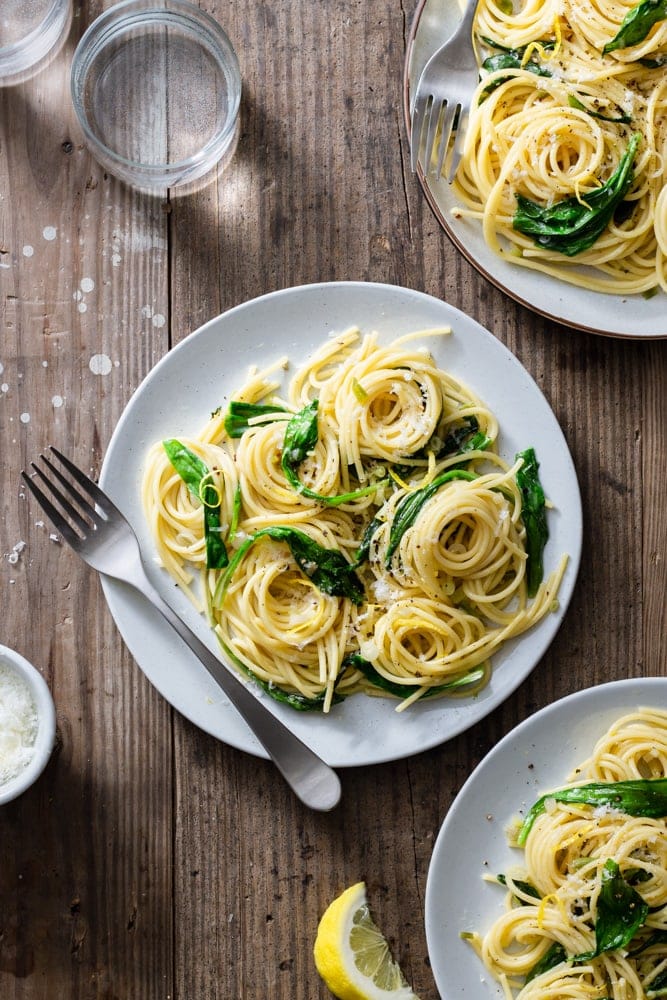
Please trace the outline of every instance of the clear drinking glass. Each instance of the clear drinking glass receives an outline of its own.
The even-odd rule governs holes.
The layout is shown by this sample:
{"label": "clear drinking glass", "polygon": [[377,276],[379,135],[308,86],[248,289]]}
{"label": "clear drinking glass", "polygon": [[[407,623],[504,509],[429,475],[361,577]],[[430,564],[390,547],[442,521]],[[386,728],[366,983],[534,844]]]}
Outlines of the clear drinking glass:
{"label": "clear drinking glass", "polygon": [[236,141],[241,90],[239,61],[227,35],[217,21],[187,0],[123,0],[98,17],[85,32],[74,54],[71,76],[71,90],[75,110],[91,152],[107,170],[139,189],[157,192],[192,184],[230,156]]}
{"label": "clear drinking glass", "polygon": [[38,72],[58,51],[68,34],[72,17],[72,0],[0,0],[0,86],[19,83]]}

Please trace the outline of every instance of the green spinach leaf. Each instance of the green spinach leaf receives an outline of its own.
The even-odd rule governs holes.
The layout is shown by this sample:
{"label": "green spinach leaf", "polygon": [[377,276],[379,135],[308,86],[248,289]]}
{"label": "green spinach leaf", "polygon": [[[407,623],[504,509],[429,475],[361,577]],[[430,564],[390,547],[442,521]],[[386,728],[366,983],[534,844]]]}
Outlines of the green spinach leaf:
{"label": "green spinach leaf", "polygon": [[[431,452],[437,461],[456,455],[464,456],[474,451],[484,451],[491,445],[491,439],[483,432],[479,430],[479,423],[475,415],[469,415],[462,418],[461,422],[451,426],[443,441],[437,431],[432,437],[424,448],[414,454],[413,458],[417,458],[427,461]],[[415,473],[415,467],[401,464],[394,464],[392,468],[396,475],[403,479]]]}
{"label": "green spinach leaf", "polygon": [[387,568],[406,530],[413,525],[423,507],[428,501],[445,483],[458,479],[471,481],[479,477],[475,474],[462,469],[450,469],[437,476],[426,486],[407,494],[397,505],[391,527],[385,562]]}
{"label": "green spinach leaf", "polygon": [[[288,691],[259,677],[254,671],[250,669],[218,635],[218,641],[225,654],[236,666],[241,672],[255,683],[274,700],[286,705],[295,710],[302,712],[323,710],[325,699],[325,691],[311,698],[295,691]],[[338,704],[345,700],[343,696],[338,693],[335,688],[342,676],[344,671],[341,669],[335,683],[332,704]]]}
{"label": "green spinach leaf", "polygon": [[207,466],[197,455],[176,439],[163,440],[163,446],[171,464],[183,480],[192,494],[202,502],[206,551],[206,564],[208,569],[222,569],[227,566],[229,560],[222,534],[220,496],[211,479],[211,473]]}
{"label": "green spinach leaf", "polygon": [[368,495],[375,492],[384,480],[358,490],[333,496],[324,496],[305,486],[298,478],[298,467],[316,446],[318,439],[318,400],[314,400],[291,418],[287,425],[284,438],[281,462],[282,469],[288,482],[297,493],[328,506],[337,506]]}
{"label": "green spinach leaf", "polygon": [[632,117],[618,108],[619,114],[616,116],[605,115],[600,112],[596,112],[587,106],[575,95],[568,96],[568,104],[578,110],[582,110],[590,116],[596,119],[613,123],[628,124],[632,123]]}
{"label": "green spinach leaf", "polygon": [[603,47],[603,53],[607,54],[616,50],[633,46],[638,44],[645,40],[653,26],[663,20],[667,19],[667,0],[643,0],[626,14],[615,37]]}
{"label": "green spinach leaf", "polygon": [[374,535],[382,523],[379,518],[374,517],[367,525],[362,537],[361,543],[355,554],[355,567],[359,567],[369,558],[370,546]]}
{"label": "green spinach leaf", "polygon": [[[414,692],[414,688],[398,684],[387,679],[376,670],[371,663],[359,654],[348,654],[343,661],[343,666],[359,670],[371,684],[403,700]],[[484,671],[482,667],[471,669],[465,674],[448,682],[430,688],[420,696],[420,700],[476,683],[482,678]]]}
{"label": "green spinach leaf", "polygon": [[[522,62],[524,49],[516,49],[514,50],[504,50],[486,58],[482,64],[482,68],[489,74],[504,70],[521,69],[542,77],[551,77],[552,73],[540,63],[532,58],[525,63]],[[498,76],[487,84],[480,93],[479,102],[483,101],[506,80],[507,76]]]}
{"label": "green spinach leaf", "polygon": [[[522,880],[514,879],[513,884],[519,889],[527,895],[538,901],[542,898],[540,892],[530,883]],[[496,876],[497,881],[504,886],[508,886],[507,880],[504,874],[501,873]],[[519,900],[517,896],[512,897],[516,899],[523,905],[528,905],[523,900]]]}
{"label": "green spinach leaf", "polygon": [[658,929],[651,932],[645,940],[640,943],[637,947],[628,952],[628,957],[632,958],[636,957],[654,945],[667,944],[667,930]]}
{"label": "green spinach leaf", "polygon": [[239,401],[231,401],[224,422],[225,430],[230,438],[239,438],[251,427],[250,420],[257,417],[286,412],[284,408],[278,405],[262,404],[255,404]]}
{"label": "green spinach leaf", "polygon": [[567,955],[565,949],[560,943],[555,941],[549,948],[544,955],[533,967],[526,976],[526,984],[530,982],[538,976],[554,968],[558,965],[567,960]]}
{"label": "green spinach leaf", "polygon": [[526,575],[528,596],[535,597],[543,578],[543,554],[549,535],[546,517],[545,495],[538,474],[539,465],[533,447],[517,454],[517,458],[523,459],[523,463],[516,476],[517,483],[522,496],[522,518],[526,531],[526,546],[527,556]]}
{"label": "green spinach leaf", "polygon": [[541,797],[529,810],[522,824],[517,839],[518,846],[523,846],[537,817],[545,812],[547,801],[584,804],[594,807],[608,807],[629,815],[653,818],[663,818],[667,816],[667,777],[656,779],[639,779],[606,783],[594,783],[557,789]]}
{"label": "green spinach leaf", "polygon": [[637,133],[630,138],[628,147],[617,168],[607,182],[580,200],[575,197],[569,197],[552,205],[543,206],[521,195],[517,195],[517,210],[513,219],[513,228],[517,231],[532,237],[537,246],[572,257],[590,248],[607,227],[618,205],[622,202],[630,188],[634,177],[632,167],[641,138],[641,134]]}
{"label": "green spinach leaf", "polygon": [[624,879],[617,862],[609,858],[603,867],[601,877],[601,886],[597,902],[597,914],[595,928],[596,945],[593,951],[576,956],[574,961],[585,961],[610,951],[625,948],[645,922],[648,914],[648,905],[636,891]]}
{"label": "green spinach leaf", "polygon": [[234,573],[250,548],[262,538],[269,537],[277,541],[285,542],[302,572],[323,592],[335,596],[346,597],[359,606],[364,600],[364,589],[353,567],[339,550],[324,548],[302,531],[286,526],[279,525],[262,528],[244,541],[232,558],[224,574],[218,583],[213,599],[214,606],[220,606]]}

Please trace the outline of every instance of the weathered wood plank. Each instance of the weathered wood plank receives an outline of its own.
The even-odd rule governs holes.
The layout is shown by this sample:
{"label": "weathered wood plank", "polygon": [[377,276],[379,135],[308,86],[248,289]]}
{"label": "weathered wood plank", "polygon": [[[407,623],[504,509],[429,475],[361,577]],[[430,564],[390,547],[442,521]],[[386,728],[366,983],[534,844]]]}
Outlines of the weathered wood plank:
{"label": "weathered wood plank", "polygon": [[67,62],[64,56],[31,82],[0,92],[0,257],[1,361],[0,430],[2,642],[17,648],[40,667],[53,692],[58,714],[58,747],[41,782],[23,797],[0,811],[0,996],[11,998],[157,997],[172,990],[172,769],[171,712],[145,680],[124,649],[107,610],[98,579],[55,538],[36,504],[27,498],[17,475],[51,441],[97,476],[109,437],[133,389],[165,348],[165,332],[141,314],[144,303],[168,312],[165,220],[159,205],[124,190],[91,161],[73,124],[68,95]]}

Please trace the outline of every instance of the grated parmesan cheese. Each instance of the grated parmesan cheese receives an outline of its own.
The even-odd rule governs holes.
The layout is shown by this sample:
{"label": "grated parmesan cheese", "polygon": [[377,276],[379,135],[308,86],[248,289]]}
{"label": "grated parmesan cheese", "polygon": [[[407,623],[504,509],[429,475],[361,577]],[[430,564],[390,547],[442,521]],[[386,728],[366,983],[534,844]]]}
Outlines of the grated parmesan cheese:
{"label": "grated parmesan cheese", "polygon": [[38,718],[37,709],[31,691],[22,677],[6,664],[0,661],[0,788],[22,772],[30,763],[33,757],[38,728]]}

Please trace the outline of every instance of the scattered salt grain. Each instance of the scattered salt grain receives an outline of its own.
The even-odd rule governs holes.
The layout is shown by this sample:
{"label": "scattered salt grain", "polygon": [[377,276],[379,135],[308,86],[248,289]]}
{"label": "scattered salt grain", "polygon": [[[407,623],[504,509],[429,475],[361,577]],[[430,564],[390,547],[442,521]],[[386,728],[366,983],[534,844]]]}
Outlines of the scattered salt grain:
{"label": "scattered salt grain", "polygon": [[26,547],[26,542],[21,540],[14,545],[11,551],[7,557],[8,561],[11,565],[16,565],[18,562],[22,552]]}
{"label": "scattered salt grain", "polygon": [[98,375],[106,375],[110,373],[112,369],[112,364],[110,358],[104,354],[95,354],[90,358],[89,367],[92,373]]}

